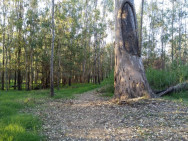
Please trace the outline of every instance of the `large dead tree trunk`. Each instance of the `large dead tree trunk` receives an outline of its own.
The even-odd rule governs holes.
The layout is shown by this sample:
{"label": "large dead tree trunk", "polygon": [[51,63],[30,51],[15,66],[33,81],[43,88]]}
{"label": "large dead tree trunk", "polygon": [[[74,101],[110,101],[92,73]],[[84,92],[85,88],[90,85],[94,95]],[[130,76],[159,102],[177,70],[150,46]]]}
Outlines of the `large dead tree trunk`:
{"label": "large dead tree trunk", "polygon": [[115,45],[115,79],[114,83],[115,89],[115,98],[120,99],[118,100],[123,101],[130,98],[145,97],[152,98],[150,97],[155,97],[155,95],[150,88],[148,82],[146,78],[144,69],[141,57],[140,56],[140,51],[138,39],[138,29],[136,17],[133,0],[116,0],[116,5],[115,10],[116,14],[116,25],[115,30],[116,34]]}

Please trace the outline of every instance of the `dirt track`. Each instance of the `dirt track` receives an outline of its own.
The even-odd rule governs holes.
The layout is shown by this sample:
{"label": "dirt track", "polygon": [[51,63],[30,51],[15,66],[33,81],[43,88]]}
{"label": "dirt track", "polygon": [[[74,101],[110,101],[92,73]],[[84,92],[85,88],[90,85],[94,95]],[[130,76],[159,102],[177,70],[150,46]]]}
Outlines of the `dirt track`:
{"label": "dirt track", "polygon": [[188,107],[183,105],[168,101],[159,99],[149,100],[141,100],[137,102],[131,104],[121,105],[114,104],[110,102],[107,98],[102,97],[95,91],[91,91],[78,96],[72,100],[56,100],[45,103],[39,106],[40,108],[36,109],[35,114],[41,117],[44,121],[43,129],[43,133],[47,136],[47,140],[52,141],[73,141],[71,140],[79,141],[77,140],[85,141],[104,140],[108,141],[121,140],[164,140],[188,140]]}

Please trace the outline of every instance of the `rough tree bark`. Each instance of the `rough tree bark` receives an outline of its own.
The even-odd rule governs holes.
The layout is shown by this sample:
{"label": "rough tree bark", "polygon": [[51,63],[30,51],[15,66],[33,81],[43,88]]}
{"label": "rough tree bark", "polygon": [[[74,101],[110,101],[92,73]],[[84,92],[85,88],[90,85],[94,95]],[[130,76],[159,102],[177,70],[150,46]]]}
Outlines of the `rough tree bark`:
{"label": "rough tree bark", "polygon": [[134,6],[134,1],[132,0],[116,0],[115,6],[116,18],[115,32],[116,36],[115,43],[115,78],[114,82],[115,92],[115,98],[119,99],[120,101],[124,101],[131,98],[143,97],[147,97],[150,98],[155,97],[155,94],[154,94],[149,86],[148,82],[146,78],[144,69],[141,57],[140,56],[140,49],[138,39],[138,29],[135,11]]}

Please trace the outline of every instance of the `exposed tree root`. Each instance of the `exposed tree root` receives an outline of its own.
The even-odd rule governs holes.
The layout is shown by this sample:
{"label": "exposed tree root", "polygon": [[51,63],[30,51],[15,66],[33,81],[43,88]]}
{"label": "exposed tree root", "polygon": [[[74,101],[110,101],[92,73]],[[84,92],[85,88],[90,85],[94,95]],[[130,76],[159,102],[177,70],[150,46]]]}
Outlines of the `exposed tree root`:
{"label": "exposed tree root", "polygon": [[167,89],[162,91],[156,92],[157,96],[159,97],[163,96],[167,94],[169,94],[173,92],[178,92],[184,90],[188,90],[188,80],[183,83],[178,84],[175,86],[170,87]]}

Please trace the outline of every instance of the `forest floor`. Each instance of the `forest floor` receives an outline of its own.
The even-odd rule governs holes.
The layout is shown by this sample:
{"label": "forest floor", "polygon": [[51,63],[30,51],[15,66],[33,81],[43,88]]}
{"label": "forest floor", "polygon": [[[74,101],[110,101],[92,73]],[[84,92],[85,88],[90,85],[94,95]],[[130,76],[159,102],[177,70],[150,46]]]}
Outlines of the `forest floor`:
{"label": "forest floor", "polygon": [[93,90],[76,96],[74,99],[53,99],[45,100],[39,105],[34,109],[29,109],[25,112],[33,113],[38,116],[43,120],[43,133],[49,141],[66,141],[72,140],[81,141],[104,140],[108,141],[113,140],[170,140],[188,140],[188,106],[182,103],[173,102],[168,100],[160,99],[144,100],[140,100],[136,102],[123,105],[119,105],[111,102],[110,98],[102,96],[102,94],[95,90]]}

